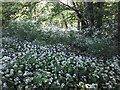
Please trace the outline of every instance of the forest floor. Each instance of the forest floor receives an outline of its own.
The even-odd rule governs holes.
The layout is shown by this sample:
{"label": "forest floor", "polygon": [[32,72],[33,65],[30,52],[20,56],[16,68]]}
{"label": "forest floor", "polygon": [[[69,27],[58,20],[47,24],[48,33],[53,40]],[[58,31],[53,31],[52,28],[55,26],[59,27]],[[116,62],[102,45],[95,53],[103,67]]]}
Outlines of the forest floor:
{"label": "forest floor", "polygon": [[[3,53],[0,63],[2,63],[1,71],[0,72],[2,75],[2,81],[3,79],[2,87],[7,89],[10,88],[23,88],[21,89],[28,88],[36,88],[51,89],[51,90],[56,87],[56,90],[74,88],[82,89],[87,88],[94,88],[98,89],[109,88],[119,88],[120,76],[119,78],[120,73],[120,69],[118,64],[119,60],[117,57],[104,58],[103,55],[106,55],[106,57],[110,56],[112,53],[112,47],[108,46],[106,42],[106,39],[102,41],[102,40],[97,39],[93,40],[95,38],[85,39],[88,38],[83,35],[80,36],[80,33],[71,29],[67,31],[61,30],[59,28],[51,26],[52,27],[47,27],[41,28],[44,30],[42,31],[35,31],[33,30],[38,30],[33,25],[31,30],[30,24],[27,28],[26,24],[22,24],[22,26],[16,28],[14,25],[9,27],[9,28],[4,29],[7,31],[3,33],[2,44],[2,48],[1,52]],[[96,40],[101,41],[98,43],[95,42]],[[94,54],[87,53],[85,52],[90,52]],[[104,54],[104,52],[106,53],[108,54]],[[111,54],[109,53],[107,52],[111,52]],[[90,41],[87,40],[92,40]]]}

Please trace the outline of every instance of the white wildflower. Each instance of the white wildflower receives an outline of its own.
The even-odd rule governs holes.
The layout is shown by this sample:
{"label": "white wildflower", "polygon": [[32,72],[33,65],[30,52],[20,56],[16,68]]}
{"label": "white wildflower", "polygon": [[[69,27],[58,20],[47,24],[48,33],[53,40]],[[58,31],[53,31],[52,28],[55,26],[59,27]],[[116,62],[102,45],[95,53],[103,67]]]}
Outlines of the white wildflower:
{"label": "white wildflower", "polygon": [[92,85],[88,84],[85,84],[85,87],[88,88],[92,88]]}

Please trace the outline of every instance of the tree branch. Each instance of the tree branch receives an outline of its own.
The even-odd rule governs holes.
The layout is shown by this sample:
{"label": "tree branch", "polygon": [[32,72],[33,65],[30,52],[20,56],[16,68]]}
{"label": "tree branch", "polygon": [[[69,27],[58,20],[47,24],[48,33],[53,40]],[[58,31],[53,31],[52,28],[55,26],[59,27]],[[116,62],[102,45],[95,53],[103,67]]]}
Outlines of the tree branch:
{"label": "tree branch", "polygon": [[82,18],[82,16],[79,12],[81,11],[79,10],[78,10],[64,3],[60,1],[60,3],[61,3],[66,6],[68,7],[76,12],[78,17],[81,18]]}
{"label": "tree branch", "polygon": [[76,8],[76,6],[73,0],[72,1],[72,3],[75,8]]}
{"label": "tree branch", "polygon": [[66,4],[60,1],[61,5],[62,3],[63,5],[68,7],[73,10],[78,12],[80,10],[77,10],[77,9]]}
{"label": "tree branch", "polygon": [[80,14],[80,10],[75,9],[77,8],[72,7],[67,4],[64,3],[60,1],[60,3],[64,5],[65,6],[66,6],[71,9],[75,11],[77,15],[77,17],[81,20],[82,24],[82,25],[86,25],[85,21],[83,20],[82,19],[82,15]]}

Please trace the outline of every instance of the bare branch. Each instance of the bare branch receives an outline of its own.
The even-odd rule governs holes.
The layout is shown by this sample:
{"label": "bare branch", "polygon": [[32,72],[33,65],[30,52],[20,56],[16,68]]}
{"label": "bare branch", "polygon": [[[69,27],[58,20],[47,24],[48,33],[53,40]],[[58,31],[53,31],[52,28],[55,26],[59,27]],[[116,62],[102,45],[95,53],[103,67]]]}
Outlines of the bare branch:
{"label": "bare branch", "polygon": [[72,1],[72,3],[75,8],[76,8],[76,6],[73,0]]}
{"label": "bare branch", "polygon": [[68,7],[73,10],[78,12],[80,10],[77,10],[77,9],[66,4],[60,1],[61,5],[62,3],[63,5]]}
{"label": "bare branch", "polygon": [[65,6],[66,6],[71,9],[75,11],[77,15],[77,17],[81,20],[82,24],[82,25],[86,25],[85,21],[83,19],[82,21],[82,16],[79,9],[78,11],[76,8],[72,7],[67,4],[64,3],[60,1],[60,3],[64,5]]}

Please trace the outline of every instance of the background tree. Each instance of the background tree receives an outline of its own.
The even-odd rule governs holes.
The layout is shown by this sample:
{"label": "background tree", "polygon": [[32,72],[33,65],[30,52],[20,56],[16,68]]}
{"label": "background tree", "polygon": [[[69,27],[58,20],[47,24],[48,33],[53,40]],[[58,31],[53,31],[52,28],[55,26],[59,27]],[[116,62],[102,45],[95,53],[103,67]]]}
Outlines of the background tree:
{"label": "background tree", "polygon": [[[72,3],[73,7],[69,5],[62,2],[59,2],[63,5],[66,6],[70,9],[76,12],[76,14],[78,18],[78,20],[80,20],[81,21],[81,25],[83,28],[87,26],[87,23],[85,21],[83,15],[82,17],[82,12],[81,8],[79,8],[80,6],[77,1],[76,3],[72,0]],[[78,22],[78,27],[79,27],[79,21]],[[79,28],[78,28],[78,29],[79,29]]]}
{"label": "background tree", "polygon": [[89,26],[93,26],[94,24],[94,17],[93,12],[94,14],[93,7],[93,1],[91,0],[91,2],[84,2],[88,15],[88,24]]}
{"label": "background tree", "polygon": [[103,8],[104,2],[97,2],[98,11],[97,14],[97,27],[100,28],[102,27],[102,22],[103,12]]}
{"label": "background tree", "polygon": [[118,3],[118,54],[120,58],[120,0]]}

